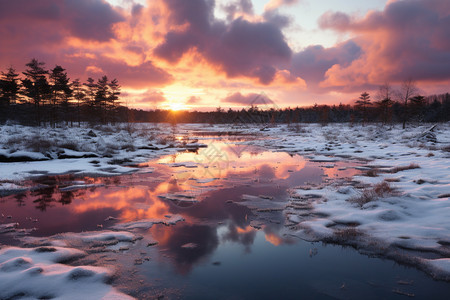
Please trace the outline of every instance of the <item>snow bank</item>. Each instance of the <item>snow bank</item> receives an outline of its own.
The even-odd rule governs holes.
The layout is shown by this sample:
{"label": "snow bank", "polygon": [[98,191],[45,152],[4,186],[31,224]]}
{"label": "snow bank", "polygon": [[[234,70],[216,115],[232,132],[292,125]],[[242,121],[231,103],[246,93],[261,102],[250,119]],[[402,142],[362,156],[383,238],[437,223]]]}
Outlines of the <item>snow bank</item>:
{"label": "snow bank", "polygon": [[0,250],[0,298],[5,299],[21,297],[21,298],[43,299],[41,298],[61,299],[133,299],[133,298],[119,292],[106,283],[112,275],[111,271],[105,268],[89,266],[71,266],[63,264],[62,262],[76,259],[85,255],[85,253],[76,249],[57,247],[22,248],[12,247],[8,247]]}
{"label": "snow bank", "polygon": [[[282,134],[282,127],[273,130],[278,131],[277,138],[257,142],[266,147],[296,153],[304,154],[312,161],[321,162],[354,159],[368,162],[359,175],[353,177],[352,182],[343,180],[326,181],[323,186],[307,190],[295,189],[285,211],[287,222],[287,234],[294,235],[309,241],[328,241],[341,244],[351,244],[362,250],[402,260],[411,261],[437,278],[448,280],[450,276],[448,257],[450,253],[450,199],[450,123],[438,125],[435,131],[437,142],[420,139],[421,134],[430,126],[422,126],[411,128],[405,131],[396,126],[391,127],[373,126],[351,128],[346,125],[337,125],[321,127],[316,125],[304,125],[302,134]],[[374,191],[383,182],[393,190],[381,191]],[[422,258],[430,252],[439,258],[431,260]]]}
{"label": "snow bank", "polygon": [[[80,127],[49,128],[41,127],[29,127],[18,125],[1,125],[0,130],[0,181],[12,182],[39,175],[47,175],[71,173],[76,174],[92,174],[108,176],[140,171],[140,168],[132,168],[122,166],[131,163],[136,164],[145,162],[165,154],[171,154],[183,149],[191,150],[208,146],[194,141],[180,141],[173,138],[170,126],[166,124],[123,124],[89,127],[84,124]],[[188,124],[183,127],[194,129],[198,127]],[[0,190],[7,190],[8,186],[0,185]],[[179,131],[185,131],[181,125]],[[185,167],[195,167],[193,164]]]}

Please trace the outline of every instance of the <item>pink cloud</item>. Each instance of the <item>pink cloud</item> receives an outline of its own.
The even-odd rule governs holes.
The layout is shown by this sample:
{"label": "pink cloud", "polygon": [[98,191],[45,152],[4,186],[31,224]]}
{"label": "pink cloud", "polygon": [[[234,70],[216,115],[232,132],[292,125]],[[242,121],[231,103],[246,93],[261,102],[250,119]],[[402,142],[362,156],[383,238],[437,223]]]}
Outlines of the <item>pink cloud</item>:
{"label": "pink cloud", "polygon": [[321,17],[320,24],[322,28],[345,32],[351,32],[358,35],[358,39],[353,40],[362,50],[362,55],[347,65],[339,63],[329,68],[326,72],[325,79],[322,83],[322,87],[341,88],[349,87],[358,88],[365,84],[380,84],[387,80],[397,82],[410,78],[422,81],[444,81],[450,79],[450,2],[446,0],[400,0],[389,2],[383,11],[371,11],[363,19],[356,19],[346,14],[328,12]]}
{"label": "pink cloud", "polygon": [[182,0],[166,0],[165,4],[170,14],[169,19],[174,26],[187,26],[184,30],[172,30],[165,34],[164,41],[155,48],[154,53],[157,57],[161,58],[173,64],[177,63],[187,52],[194,50],[201,54],[209,63],[225,73],[229,77],[237,77],[242,76],[256,78],[263,84],[268,84],[273,81],[279,64],[289,62],[291,55],[291,49],[287,44],[281,30],[272,22],[250,22],[242,18],[237,18],[228,23],[215,19],[213,14],[214,8],[214,2],[205,0],[186,1]]}

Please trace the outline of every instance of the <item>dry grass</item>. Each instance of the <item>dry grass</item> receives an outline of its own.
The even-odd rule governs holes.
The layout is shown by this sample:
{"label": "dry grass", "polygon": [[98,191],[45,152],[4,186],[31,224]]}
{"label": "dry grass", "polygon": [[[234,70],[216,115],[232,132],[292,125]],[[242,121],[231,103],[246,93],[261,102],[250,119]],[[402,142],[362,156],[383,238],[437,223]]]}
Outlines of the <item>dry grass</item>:
{"label": "dry grass", "polygon": [[78,144],[72,141],[65,141],[58,144],[58,147],[67,149],[76,151],[80,151],[79,150]]}
{"label": "dry grass", "polygon": [[400,179],[396,178],[385,178],[384,181],[389,182],[400,182]]}
{"label": "dry grass", "polygon": [[352,203],[358,204],[361,207],[370,202],[376,201],[380,198],[390,196],[394,194],[395,194],[395,190],[387,181],[383,181],[383,182],[377,184],[370,188],[365,188],[359,196],[351,197],[351,198],[347,200]]}
{"label": "dry grass", "polygon": [[21,136],[11,136],[13,137],[9,137],[5,144],[6,145],[10,148],[13,146],[15,146],[22,143],[23,141],[23,137]]}
{"label": "dry grass", "polygon": [[35,135],[35,136],[25,141],[23,145],[24,145],[25,149],[35,152],[46,153],[51,151],[54,146],[56,146],[53,142],[38,135]]}
{"label": "dry grass", "polygon": [[338,229],[335,231],[334,232],[335,237],[338,239],[342,240],[346,240],[354,238],[361,235],[361,234],[356,228],[350,227],[349,228],[339,229]]}
{"label": "dry grass", "polygon": [[365,173],[361,174],[364,176],[373,177],[377,177],[379,172],[379,169],[375,168],[373,168],[369,170],[368,169]]}
{"label": "dry grass", "polygon": [[392,195],[394,193],[394,189],[389,183],[389,182],[384,181],[380,183],[375,185],[373,188],[373,190],[377,196],[382,197],[384,197]]}
{"label": "dry grass", "polygon": [[395,167],[387,171],[389,173],[396,173],[398,172],[407,170],[420,168],[420,166],[418,164],[412,163],[409,165],[405,166],[401,166]]}

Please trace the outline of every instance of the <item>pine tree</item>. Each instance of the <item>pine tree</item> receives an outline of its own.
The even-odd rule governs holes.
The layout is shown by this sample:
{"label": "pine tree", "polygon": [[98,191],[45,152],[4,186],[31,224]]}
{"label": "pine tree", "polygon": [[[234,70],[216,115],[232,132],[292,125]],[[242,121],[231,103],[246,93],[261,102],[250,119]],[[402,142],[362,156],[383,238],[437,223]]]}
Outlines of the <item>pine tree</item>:
{"label": "pine tree", "polygon": [[109,88],[109,92],[108,99],[109,109],[110,113],[109,113],[111,120],[113,123],[115,122],[117,109],[119,105],[119,95],[121,94],[120,90],[121,88],[119,84],[117,79],[114,79],[108,84]]}
{"label": "pine tree", "polygon": [[106,123],[106,116],[108,99],[109,89],[108,83],[108,79],[106,75],[105,75],[98,79],[96,88],[95,97],[95,106],[99,109],[100,113],[100,119],[102,123]]}
{"label": "pine tree", "polygon": [[73,92],[73,97],[75,100],[77,104],[77,117],[78,127],[82,126],[81,125],[81,105],[85,100],[86,95],[84,90],[80,81],[80,79],[75,79],[71,84]]}
{"label": "pine tree", "polygon": [[98,113],[95,100],[96,94],[97,84],[96,84],[94,79],[90,77],[87,79],[87,83],[83,83],[86,88],[84,94],[85,94],[84,101],[86,105],[86,109],[87,109],[86,115],[88,118],[89,122],[93,122],[95,121],[95,117],[98,116]]}
{"label": "pine tree", "polygon": [[69,79],[65,70],[65,69],[58,65],[51,70],[49,75],[51,83],[52,101],[52,117],[53,125],[56,125],[58,119],[57,115],[58,107],[61,107],[64,117],[67,121],[69,107],[70,103],[70,99],[73,92],[69,84]]}
{"label": "pine tree", "polygon": [[372,105],[369,93],[365,92],[363,92],[355,103],[356,103],[355,107],[362,111],[363,117],[363,126],[367,120],[367,107],[371,105]]}
{"label": "pine tree", "polygon": [[40,126],[41,122],[41,107],[50,94],[50,87],[48,83],[46,75],[49,73],[44,67],[45,63],[37,60],[33,58],[30,62],[25,65],[29,68],[23,73],[26,77],[22,82],[24,87],[24,95],[31,99],[34,103],[35,109],[36,124]]}
{"label": "pine tree", "polygon": [[418,95],[411,98],[410,99],[410,111],[412,116],[418,119],[416,120],[419,121],[423,120],[424,114],[424,109],[426,105],[426,100],[424,96]]}
{"label": "pine tree", "polygon": [[13,67],[9,67],[7,72],[2,72],[2,76],[0,79],[0,102],[8,107],[11,104],[15,104],[20,99],[19,94],[20,88],[19,77],[18,79],[19,74],[15,70]]}

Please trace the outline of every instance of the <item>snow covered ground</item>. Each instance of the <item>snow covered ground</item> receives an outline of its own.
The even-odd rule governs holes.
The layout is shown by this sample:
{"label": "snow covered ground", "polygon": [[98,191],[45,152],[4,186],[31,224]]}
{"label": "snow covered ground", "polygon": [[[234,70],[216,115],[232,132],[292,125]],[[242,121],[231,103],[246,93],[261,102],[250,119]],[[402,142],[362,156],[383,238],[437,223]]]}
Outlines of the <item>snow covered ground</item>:
{"label": "snow covered ground", "polygon": [[[302,155],[312,161],[321,162],[330,166],[339,161],[353,161],[364,162],[361,173],[350,181],[332,177],[321,186],[300,186],[291,190],[289,203],[273,203],[271,199],[244,195],[240,203],[253,209],[282,211],[287,219],[284,234],[310,241],[322,241],[351,245],[363,252],[379,255],[417,266],[438,279],[450,281],[450,123],[437,125],[432,134],[423,135],[432,125],[411,126],[404,130],[399,126],[332,124],[325,126],[315,124],[283,125],[265,128],[262,132],[261,126],[243,126],[187,124],[177,126],[176,132],[167,124],[133,124],[132,128],[123,125],[88,128],[32,128],[7,124],[0,129],[0,194],[29,188],[24,180],[35,176],[71,173],[76,175],[93,174],[110,176],[135,172],[151,172],[153,168],[135,167],[137,163],[145,162],[184,149],[193,149],[204,146],[201,135],[196,136],[195,131],[210,132],[233,131],[262,138],[235,141],[242,146],[257,145],[268,149]],[[113,229],[118,231],[66,234],[40,241],[27,238],[25,232],[22,239],[29,242],[32,248],[0,247],[0,298],[9,298],[18,295],[31,295],[29,297],[82,298],[88,290],[98,292],[98,298],[126,298],[107,283],[114,272],[113,267],[74,266],[63,263],[84,255],[86,243],[105,243],[105,251],[116,251],[137,239],[136,230],[150,227],[156,223],[171,225],[183,220],[181,216],[168,216],[166,220],[143,220],[119,225]],[[16,223],[0,225],[0,235],[19,230]],[[48,290],[42,282],[52,282]],[[78,289],[80,284],[87,288]]]}
{"label": "snow covered ground", "polygon": [[313,161],[332,162],[340,160],[356,159],[368,162],[359,176],[354,176],[352,181],[335,180],[318,187],[299,187],[291,191],[292,197],[285,210],[285,214],[288,221],[286,234],[313,241],[326,241],[355,246],[361,251],[392,258],[421,268],[436,278],[450,281],[450,123],[437,125],[433,132],[425,134],[432,125],[409,127],[405,131],[399,126],[370,125],[365,127],[334,124],[326,126],[310,125],[271,128],[264,133],[276,138],[255,142],[261,145],[279,151],[286,151],[303,155]]}
{"label": "snow covered ground", "polygon": [[[206,146],[194,140],[177,138],[169,124],[120,124],[112,126],[97,126],[91,129],[85,124],[81,127],[48,128],[30,127],[15,125],[0,125],[0,195],[9,192],[19,191],[27,188],[23,180],[44,175],[56,175],[61,174],[110,176],[138,172],[151,172],[153,169],[137,168],[132,165],[185,149],[191,150]],[[198,126],[188,125],[177,133],[186,135],[187,131]]]}
{"label": "snow covered ground", "polygon": [[[121,299],[133,299],[133,298],[116,290],[107,283],[113,275],[112,268],[82,265],[78,266],[71,266],[64,263],[87,255],[86,252],[74,248],[55,246],[29,248],[7,247],[0,249],[0,299],[7,299]],[[107,233],[100,233],[95,235],[83,235],[82,238],[89,238],[90,240],[103,241]],[[107,236],[108,241],[115,239],[121,239],[126,234],[114,233]]]}

